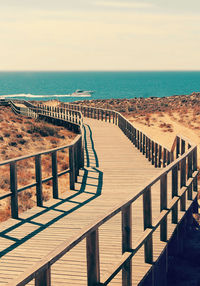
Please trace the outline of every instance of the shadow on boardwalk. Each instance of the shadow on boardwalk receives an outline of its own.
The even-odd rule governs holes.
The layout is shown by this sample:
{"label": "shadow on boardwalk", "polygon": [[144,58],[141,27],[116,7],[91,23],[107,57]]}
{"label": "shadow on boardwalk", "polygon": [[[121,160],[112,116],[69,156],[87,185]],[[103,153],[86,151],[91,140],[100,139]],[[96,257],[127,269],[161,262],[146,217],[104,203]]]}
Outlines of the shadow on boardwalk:
{"label": "shadow on boardwalk", "polygon": [[169,259],[168,277],[168,281],[167,286],[200,286],[200,270],[199,272],[200,266],[200,226],[196,224],[197,225],[192,225],[192,227],[188,230],[187,235],[184,241],[183,251],[177,255],[175,250],[174,252],[174,256],[170,256]]}
{"label": "shadow on boardwalk", "polygon": [[[67,198],[60,198],[47,203],[52,205],[48,206],[38,207],[35,212],[31,210],[30,215],[28,211],[21,214],[21,218],[16,219],[12,219],[12,223],[8,227],[3,229],[0,233],[0,239],[7,240],[9,246],[0,252],[0,258],[20,245],[24,243],[45,229],[51,226],[62,218],[66,216],[79,209],[101,195],[102,188],[103,182],[103,174],[98,168],[99,164],[98,159],[96,152],[94,148],[94,143],[92,137],[92,133],[90,128],[87,124],[86,128],[84,125],[85,135],[85,153],[86,167],[81,169],[81,173],[78,177],[79,179],[76,185],[75,190],[71,190],[69,195],[66,194]],[[22,237],[18,234],[25,228],[25,235]],[[92,186],[92,191],[87,190],[88,186],[90,190]],[[40,222],[46,220],[45,224]],[[67,203],[67,211],[65,206],[64,207]],[[29,228],[28,234],[26,229]]]}

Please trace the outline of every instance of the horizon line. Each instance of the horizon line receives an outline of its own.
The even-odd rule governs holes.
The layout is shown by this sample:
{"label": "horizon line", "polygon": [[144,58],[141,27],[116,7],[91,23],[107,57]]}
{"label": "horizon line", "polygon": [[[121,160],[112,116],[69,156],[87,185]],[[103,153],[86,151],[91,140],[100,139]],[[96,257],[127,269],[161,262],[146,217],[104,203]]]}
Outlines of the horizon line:
{"label": "horizon line", "polygon": [[43,69],[45,70],[0,70],[0,73],[5,72],[200,72],[200,69],[196,70],[188,69],[182,70],[176,69],[178,70],[172,70],[168,69],[164,70],[165,69],[159,70],[160,69],[156,70],[47,70]]}

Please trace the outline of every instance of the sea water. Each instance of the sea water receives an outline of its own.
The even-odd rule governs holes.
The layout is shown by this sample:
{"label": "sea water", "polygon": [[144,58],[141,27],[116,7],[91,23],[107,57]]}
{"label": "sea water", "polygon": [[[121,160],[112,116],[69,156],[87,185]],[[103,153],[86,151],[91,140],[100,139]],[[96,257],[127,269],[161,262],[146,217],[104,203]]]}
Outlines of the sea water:
{"label": "sea water", "polygon": [[[99,99],[122,98],[147,97],[162,97],[176,95],[187,94],[200,91],[200,71],[185,71],[181,72],[177,71],[169,72],[171,71],[143,72],[102,72],[93,71],[89,72],[0,72],[0,96],[30,100],[41,100],[58,99],[61,101],[71,101],[87,99]],[[95,92],[89,97],[75,97],[70,95],[77,89],[86,90],[92,90]]]}

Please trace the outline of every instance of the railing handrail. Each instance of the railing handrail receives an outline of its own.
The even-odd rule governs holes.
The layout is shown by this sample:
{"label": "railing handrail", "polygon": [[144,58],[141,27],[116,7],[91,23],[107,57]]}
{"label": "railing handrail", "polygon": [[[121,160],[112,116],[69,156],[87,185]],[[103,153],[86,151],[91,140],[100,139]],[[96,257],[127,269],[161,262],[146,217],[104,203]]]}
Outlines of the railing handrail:
{"label": "railing handrail", "polygon": [[10,159],[3,161],[0,162],[0,166],[1,166],[12,163],[13,162],[17,162],[23,160],[40,155],[43,155],[57,151],[60,151],[64,149],[69,148],[74,145],[75,145],[76,142],[80,139],[81,135],[77,135],[75,139],[69,144],[59,147],[54,148],[39,152],[27,155],[22,156],[12,159]]}
{"label": "railing handrail", "polygon": [[[56,111],[45,110],[46,107],[52,108],[52,106],[50,106],[43,104],[38,105],[34,105],[29,102],[25,100],[14,100],[21,103],[25,105],[27,107],[17,107],[12,99],[7,100],[7,101],[11,106],[15,113],[21,114],[27,116],[25,115],[30,115],[30,111],[34,112],[34,114],[38,114],[50,116],[51,113],[58,114],[60,113]],[[81,128],[83,125],[83,116],[81,111],[73,110],[65,108],[62,108],[62,111],[63,110],[70,113],[71,112],[75,113],[77,115],[78,113],[80,120],[80,122],[76,122],[68,120],[66,121],[70,122],[74,123],[72,124],[79,125]],[[63,119],[62,117],[61,119]]]}

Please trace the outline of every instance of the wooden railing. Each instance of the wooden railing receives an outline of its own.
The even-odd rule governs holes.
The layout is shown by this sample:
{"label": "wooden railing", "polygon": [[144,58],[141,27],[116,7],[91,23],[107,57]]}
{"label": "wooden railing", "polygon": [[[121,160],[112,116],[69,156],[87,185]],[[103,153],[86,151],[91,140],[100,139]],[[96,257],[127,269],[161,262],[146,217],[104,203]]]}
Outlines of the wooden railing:
{"label": "wooden railing", "polygon": [[[29,108],[28,106],[31,106],[31,104],[25,101],[16,100],[14,101],[10,99],[6,101],[9,106],[10,106],[12,110],[15,114],[19,114],[25,116],[31,117],[36,119],[38,115],[36,114],[38,113],[34,112],[34,110]],[[15,103],[19,102],[20,104],[24,104],[24,107],[20,106],[20,107]],[[25,107],[26,106],[28,107]]]}
{"label": "wooden railing", "polygon": [[82,126],[83,123],[82,114],[80,111],[77,111],[61,107],[55,107],[42,104],[40,104],[35,107],[30,109],[34,110],[34,111],[43,115],[50,116],[54,118],[62,119],[73,123]]}
{"label": "wooden railing", "polygon": [[140,152],[144,154],[149,161],[156,167],[164,167],[170,164],[174,159],[173,153],[168,149],[157,142],[145,134],[140,130],[134,127],[132,123],[120,113],[113,110],[98,108],[72,104],[66,104],[62,104],[65,108],[72,109],[72,110],[81,111],[84,117],[92,118],[115,124],[119,127],[122,131],[133,143],[137,147]]}
{"label": "wooden railing", "polygon": [[[9,284],[7,285],[24,285],[35,278],[35,285],[43,286],[44,285],[51,285],[51,266],[65,254],[78,244],[84,239],[86,239],[87,264],[87,283],[89,286],[100,285],[107,285],[117,274],[122,269],[122,285],[132,285],[132,258],[143,245],[144,247],[144,261],[153,267],[155,262],[153,259],[154,255],[153,242],[153,234],[160,227],[160,241],[167,242],[167,237],[168,223],[172,224],[176,227],[180,222],[187,210],[187,206],[192,204],[193,198],[197,193],[197,147],[184,139],[177,136],[174,143],[168,161],[163,156],[164,151],[160,152],[162,158],[161,165],[168,164],[149,184],[139,191],[137,195],[128,197],[122,202],[121,202],[105,215],[102,216],[86,228],[81,230],[79,234],[63,243],[47,256]],[[100,273],[99,250],[99,227],[119,213],[121,213],[122,220],[122,225],[121,229],[122,235],[122,254],[121,259],[114,264],[111,261],[112,269],[106,277],[101,277]],[[130,126],[128,121],[118,113],[113,111],[108,113],[110,120],[112,119],[133,142],[146,157],[149,158],[154,165],[156,160],[159,168],[160,157],[156,157],[155,145],[153,141],[139,132],[137,136],[137,130]],[[139,240],[133,244],[131,236],[134,222],[132,222],[132,208],[137,200],[142,197],[143,199],[143,227],[144,231],[142,232]],[[160,213],[155,222],[152,221],[152,196],[151,189],[156,183],[160,183],[160,193],[157,194],[160,196]],[[93,119],[99,114],[104,114],[106,120],[107,115],[106,111],[97,110],[83,107],[81,111],[89,116],[93,113]],[[171,183],[172,199],[167,203],[168,194],[170,187]],[[177,157],[173,162],[173,155],[175,151]],[[180,151],[180,143],[182,147]]]}
{"label": "wooden railing", "polygon": [[[0,166],[9,166],[10,172],[10,180],[8,179],[10,182],[9,192],[2,196],[0,196],[0,200],[10,197],[11,199],[11,214],[12,218],[18,218],[18,194],[21,192],[36,186],[36,194],[37,206],[43,206],[42,192],[43,194],[43,184],[52,181],[52,186],[53,198],[58,198],[58,177],[62,176],[68,173],[70,174],[70,189],[74,189],[74,185],[78,175],[79,171],[84,165],[84,135],[82,123],[83,121],[81,112],[73,112],[64,110],[61,117],[57,116],[56,119],[64,126],[68,124],[65,114],[68,112],[71,114],[70,122],[74,124],[78,133],[81,133],[74,140],[71,144],[37,153],[8,160],[0,162]],[[19,188],[17,182],[18,173],[17,170],[17,166],[18,162],[26,160],[33,158],[35,162],[35,181],[28,185]],[[35,113],[37,117],[41,117],[46,120],[51,121],[53,114],[52,112],[49,112],[47,116],[44,107],[37,108],[29,106],[29,108],[22,109],[17,107],[13,101],[9,101],[10,106],[15,113],[25,115],[29,115]],[[57,160],[57,155],[58,151],[63,151],[69,150],[69,168],[65,169],[58,173],[59,162]],[[52,176],[45,178],[42,177],[42,157],[48,154],[51,156],[51,168]]]}
{"label": "wooden railing", "polygon": [[[139,192],[136,196],[128,198],[115,207],[106,215],[101,217],[85,229],[80,231],[80,234],[63,243],[46,257],[18,278],[7,285],[24,285],[35,278],[37,285],[51,285],[50,278],[51,274],[51,266],[64,255],[84,239],[86,239],[87,263],[87,269],[88,285],[107,285],[117,274],[122,269],[122,280],[123,285],[131,285],[132,276],[131,259],[143,245],[144,247],[144,261],[153,265],[153,234],[160,226],[160,240],[167,242],[167,233],[168,223],[167,216],[172,213],[171,223],[177,225],[180,221],[179,212],[186,213],[186,201],[192,202],[192,193],[197,193],[197,188],[196,181],[198,172],[196,163],[197,159],[197,147],[193,146],[184,154],[164,169],[157,177],[152,179],[152,182]],[[120,260],[109,275],[101,280],[100,275],[99,250],[99,227],[119,213],[121,213],[122,219],[122,256]],[[131,212],[133,203],[140,197],[143,197],[143,222],[144,230],[139,239],[133,246],[131,236],[133,225]],[[155,225],[152,222],[151,187],[160,181],[160,214]],[[168,177],[171,173],[172,177],[172,199],[168,205],[167,203]],[[186,163],[189,167],[186,174]],[[179,164],[181,167],[180,173],[178,171]],[[180,187],[177,186],[180,179]],[[180,201],[180,211],[178,207]]]}

